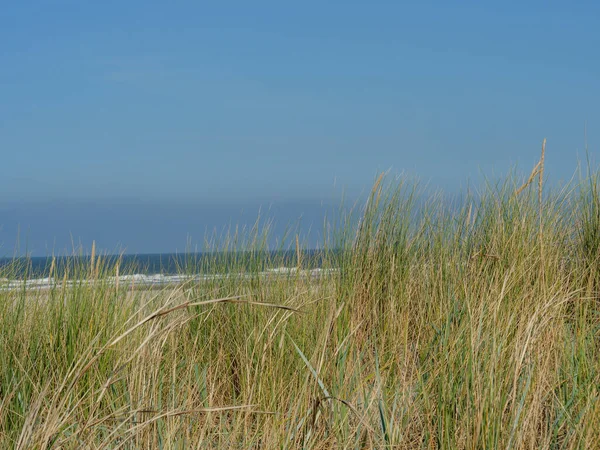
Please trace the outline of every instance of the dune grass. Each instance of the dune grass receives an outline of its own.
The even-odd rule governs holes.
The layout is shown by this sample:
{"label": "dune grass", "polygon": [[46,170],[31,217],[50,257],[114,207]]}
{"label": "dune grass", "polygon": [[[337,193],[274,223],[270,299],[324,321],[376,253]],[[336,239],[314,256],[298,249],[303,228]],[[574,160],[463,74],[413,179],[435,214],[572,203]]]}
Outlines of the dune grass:
{"label": "dune grass", "polygon": [[0,299],[0,448],[153,448],[176,449],[201,448],[453,448],[547,448],[560,449],[597,448],[600,444],[600,205],[597,175],[592,174],[557,192],[542,192],[542,174],[538,166],[523,189],[511,175],[503,183],[485,186],[479,194],[466,193],[452,205],[438,196],[422,199],[415,183],[379,178],[366,205],[337,220],[326,240],[333,252],[323,251],[323,266],[340,269],[318,278],[303,277],[299,271],[275,279],[257,275],[264,262],[267,233],[257,228],[244,237],[234,234],[206,244],[211,251],[238,248],[240,239],[247,253],[227,269],[249,275],[179,285],[151,291],[134,290],[102,281],[115,274],[118,261],[99,261],[73,269],[71,276],[98,279],[94,285],[58,285],[48,291],[2,291]]}

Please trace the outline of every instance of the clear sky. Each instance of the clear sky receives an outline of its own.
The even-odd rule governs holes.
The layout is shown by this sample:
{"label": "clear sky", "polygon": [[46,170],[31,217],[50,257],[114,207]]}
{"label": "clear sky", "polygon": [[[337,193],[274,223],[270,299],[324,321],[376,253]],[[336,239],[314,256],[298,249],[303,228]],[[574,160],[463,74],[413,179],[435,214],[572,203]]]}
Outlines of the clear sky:
{"label": "clear sky", "polygon": [[19,227],[35,255],[70,245],[70,235],[85,242],[96,237],[107,250],[121,244],[129,252],[181,251],[189,235],[201,240],[206,227],[220,227],[266,205],[276,204],[282,221],[301,215],[318,217],[323,203],[334,202],[343,187],[352,196],[367,189],[380,169],[413,174],[434,186],[454,191],[482,174],[504,174],[515,164],[528,172],[537,159],[542,138],[548,138],[546,173],[554,180],[570,178],[583,155],[585,122],[592,155],[597,148],[600,125],[600,2],[400,2],[356,1],[334,2],[224,2],[80,1],[5,2],[0,9],[0,255],[11,254]]}

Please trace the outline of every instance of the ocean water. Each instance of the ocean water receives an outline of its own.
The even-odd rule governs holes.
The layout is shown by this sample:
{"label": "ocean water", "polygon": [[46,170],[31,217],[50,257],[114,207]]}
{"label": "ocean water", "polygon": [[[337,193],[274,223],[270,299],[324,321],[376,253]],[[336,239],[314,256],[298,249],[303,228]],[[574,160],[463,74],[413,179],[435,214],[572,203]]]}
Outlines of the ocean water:
{"label": "ocean water", "polygon": [[[228,252],[212,253],[177,253],[118,255],[102,255],[95,258],[97,266],[100,260],[100,265],[111,269],[108,273],[113,274],[115,265],[119,263],[119,275],[126,276],[172,276],[224,275],[232,271],[240,272],[259,272],[281,270],[291,268],[310,270],[321,268],[326,259],[330,261],[334,259],[336,252],[326,252],[315,250],[309,250],[301,252],[300,267],[298,267],[298,257],[295,251]],[[62,256],[54,258],[54,267],[52,257],[32,257],[0,258],[0,278],[15,280],[27,280],[46,279],[51,275],[55,278],[63,278],[66,273],[69,278],[81,278],[81,272],[89,270],[91,259],[90,255],[77,255],[75,256]]]}

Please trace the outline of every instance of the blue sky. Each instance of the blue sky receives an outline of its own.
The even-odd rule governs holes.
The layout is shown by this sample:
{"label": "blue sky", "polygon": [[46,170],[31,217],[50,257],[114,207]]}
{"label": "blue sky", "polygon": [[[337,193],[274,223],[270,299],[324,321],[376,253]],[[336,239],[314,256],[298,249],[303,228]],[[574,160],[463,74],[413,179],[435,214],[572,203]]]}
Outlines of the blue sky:
{"label": "blue sky", "polygon": [[[324,204],[334,204],[343,189],[352,197],[368,188],[379,170],[403,171],[453,193],[483,175],[504,175],[515,163],[527,173],[538,157],[541,140],[548,137],[547,172],[551,180],[569,179],[583,155],[585,122],[592,155],[597,147],[600,124],[600,62],[596,56],[600,43],[600,6],[595,2],[413,2],[256,2],[22,1],[3,5],[0,14],[0,140],[0,254],[12,253],[18,228],[26,231],[34,255],[70,245],[70,235],[87,243],[97,233],[104,249],[121,245],[130,252],[181,251],[189,235],[201,240],[205,228],[220,227],[274,203],[282,222],[301,215],[318,218]],[[148,233],[139,233],[140,224],[150,224]],[[168,214],[178,219],[162,222]]]}

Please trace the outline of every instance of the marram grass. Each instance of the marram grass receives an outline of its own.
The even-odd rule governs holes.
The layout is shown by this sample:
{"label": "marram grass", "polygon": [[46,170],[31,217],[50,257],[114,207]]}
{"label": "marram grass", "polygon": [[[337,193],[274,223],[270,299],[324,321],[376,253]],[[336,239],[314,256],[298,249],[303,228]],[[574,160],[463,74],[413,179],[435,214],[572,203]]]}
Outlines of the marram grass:
{"label": "marram grass", "polygon": [[[74,267],[70,276],[98,280],[93,285],[58,285],[47,291],[0,291],[0,448],[38,449],[59,448],[73,449],[308,448],[518,449],[523,448],[579,449],[600,447],[600,212],[596,175],[558,192],[544,192],[532,181],[521,190],[513,178],[449,205],[439,197],[423,199],[413,184],[400,180],[379,180],[365,208],[355,208],[327,238],[331,254],[324,250],[324,267],[340,269],[319,278],[302,277],[299,272],[271,279],[259,276],[267,236],[258,229],[243,238],[236,234],[206,244],[214,250],[238,247],[241,240],[248,251],[237,264],[250,276],[225,278],[143,291],[104,282],[118,270],[118,260],[106,262],[96,255],[91,267]],[[291,244],[302,252],[301,241]]]}

